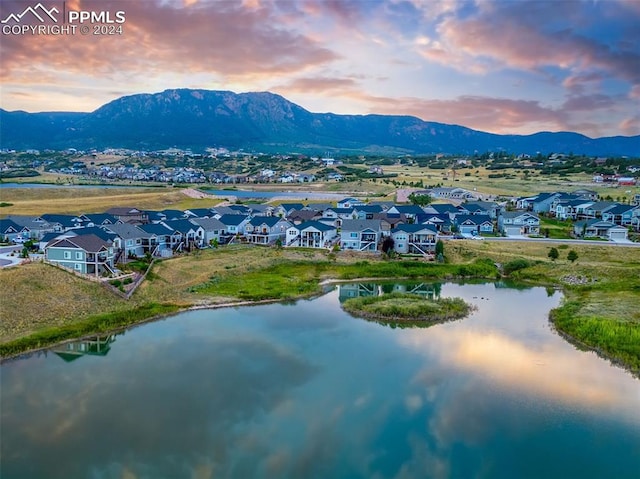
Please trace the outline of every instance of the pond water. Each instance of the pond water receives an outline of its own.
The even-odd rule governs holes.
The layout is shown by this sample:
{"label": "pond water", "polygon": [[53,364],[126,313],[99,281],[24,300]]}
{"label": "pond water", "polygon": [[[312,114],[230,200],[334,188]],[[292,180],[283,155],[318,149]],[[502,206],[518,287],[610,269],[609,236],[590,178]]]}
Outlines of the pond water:
{"label": "pond water", "polygon": [[[77,342],[1,364],[1,478],[17,478],[351,478],[573,478],[636,478],[640,472],[640,381],[591,352],[579,351],[553,331],[547,320],[548,311],[559,304],[561,294],[544,288],[516,289],[500,284],[397,285],[358,284],[341,286],[320,297],[295,303],[187,312],[94,341]],[[459,296],[478,307],[467,319],[422,328],[395,328],[350,317],[339,305],[347,297],[404,288],[430,296]]]}

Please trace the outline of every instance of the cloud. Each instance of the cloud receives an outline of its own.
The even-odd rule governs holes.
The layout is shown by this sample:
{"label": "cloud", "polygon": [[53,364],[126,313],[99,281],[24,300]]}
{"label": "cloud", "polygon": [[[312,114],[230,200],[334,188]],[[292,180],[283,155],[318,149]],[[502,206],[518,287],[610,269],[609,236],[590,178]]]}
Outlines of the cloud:
{"label": "cloud", "polygon": [[506,99],[476,96],[463,96],[453,99],[447,100],[412,98],[400,98],[365,96],[361,96],[362,101],[367,102],[372,112],[391,114],[407,114],[416,116],[426,121],[435,121],[463,125],[471,128],[502,133],[510,133],[537,124],[543,124],[552,129],[562,129],[566,127],[567,115],[562,111],[542,106],[536,101]]}
{"label": "cloud", "polygon": [[[126,19],[121,36],[28,36],[3,38],[1,62],[3,82],[25,75],[37,75],[39,71],[65,71],[89,76],[134,77],[138,75],[155,75],[161,72],[210,72],[227,76],[284,74],[303,70],[311,65],[321,64],[337,59],[338,55],[303,34],[284,27],[276,21],[274,9],[257,5],[247,8],[236,2],[195,3],[186,8],[177,8],[169,3],[132,2],[126,4]],[[119,2],[102,2],[101,9],[115,11],[123,8]]]}
{"label": "cloud", "polygon": [[619,127],[623,134],[629,136],[640,135],[640,115],[636,115],[636,116],[624,119],[620,124]]}

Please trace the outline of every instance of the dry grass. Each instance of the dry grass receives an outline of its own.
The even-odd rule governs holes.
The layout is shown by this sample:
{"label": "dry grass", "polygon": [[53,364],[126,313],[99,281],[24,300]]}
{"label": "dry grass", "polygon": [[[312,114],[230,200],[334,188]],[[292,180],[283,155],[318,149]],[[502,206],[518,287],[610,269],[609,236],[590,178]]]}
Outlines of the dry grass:
{"label": "dry grass", "polygon": [[38,215],[46,213],[67,214],[95,213],[102,212],[114,206],[130,206],[142,209],[158,210],[170,208],[175,209],[183,209],[210,207],[217,204],[222,200],[210,199],[196,199],[187,197],[180,189],[164,188],[142,188],[138,189],[126,188],[62,188],[3,188],[0,192],[2,196],[2,201],[12,203],[12,206],[2,208],[1,215],[13,214],[20,215]]}
{"label": "dry grass", "polygon": [[[143,284],[135,294],[136,301],[168,302],[182,305],[199,303],[203,301],[203,295],[189,292],[190,288],[207,282],[212,276],[230,273],[240,275],[245,272],[266,267],[283,260],[326,260],[327,256],[324,251],[265,248],[240,245],[233,245],[213,250],[202,250],[191,255],[160,262],[154,268],[154,279]],[[204,300],[208,303],[220,303],[230,299],[222,297],[214,297]]]}
{"label": "dry grass", "polygon": [[9,340],[27,335],[45,327],[69,324],[91,315],[109,311],[121,310],[131,306],[99,284],[81,279],[57,268],[40,263],[34,263],[27,265],[0,270],[0,281],[3,286],[0,296],[0,310],[2,314],[2,321],[0,325],[0,342],[5,342]]}

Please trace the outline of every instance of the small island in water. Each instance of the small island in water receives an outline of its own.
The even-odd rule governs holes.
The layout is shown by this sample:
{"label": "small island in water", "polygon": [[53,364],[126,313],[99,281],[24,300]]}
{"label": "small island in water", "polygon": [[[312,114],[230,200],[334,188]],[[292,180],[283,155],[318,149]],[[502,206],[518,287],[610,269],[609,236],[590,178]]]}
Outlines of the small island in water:
{"label": "small island in water", "polygon": [[342,305],[343,309],[355,316],[384,323],[407,323],[426,326],[440,322],[461,319],[467,315],[476,308],[460,298],[448,298],[428,299],[421,295],[395,292],[378,296],[357,297],[346,300]]}

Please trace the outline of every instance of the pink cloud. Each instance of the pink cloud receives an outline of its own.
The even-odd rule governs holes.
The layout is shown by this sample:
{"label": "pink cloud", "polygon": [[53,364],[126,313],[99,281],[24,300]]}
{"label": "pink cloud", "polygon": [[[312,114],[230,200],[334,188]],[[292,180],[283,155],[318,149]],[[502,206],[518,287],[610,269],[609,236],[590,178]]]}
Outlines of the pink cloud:
{"label": "pink cloud", "polygon": [[640,116],[633,117],[627,118],[620,123],[619,127],[623,134],[629,136],[640,135]]}
{"label": "pink cloud", "polygon": [[[324,64],[340,57],[315,41],[291,29],[278,27],[270,7],[261,7],[258,3],[247,8],[236,2],[196,3],[187,8],[175,8],[170,4],[160,2],[152,5],[148,2],[100,2],[100,9],[116,11],[123,8],[126,12],[126,22],[123,26],[124,34],[120,36],[45,36],[3,37],[0,60],[3,82],[30,75],[36,77],[39,71],[61,71],[86,75],[153,75],[161,71],[188,72],[210,72],[228,76],[286,74],[303,70],[312,65]],[[81,2],[76,8],[87,8],[96,3]]]}

